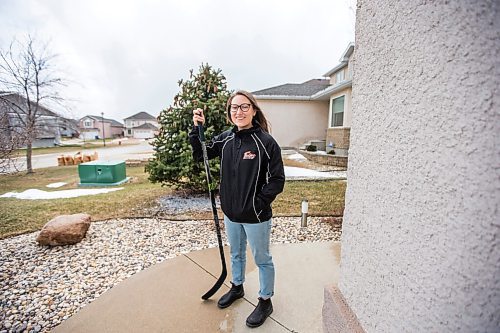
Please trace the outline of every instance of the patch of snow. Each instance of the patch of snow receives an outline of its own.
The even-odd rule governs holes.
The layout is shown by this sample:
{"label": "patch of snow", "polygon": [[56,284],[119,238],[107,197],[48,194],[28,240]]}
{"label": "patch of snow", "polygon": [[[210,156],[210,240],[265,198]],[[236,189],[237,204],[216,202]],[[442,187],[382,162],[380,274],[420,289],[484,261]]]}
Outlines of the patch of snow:
{"label": "patch of snow", "polygon": [[46,187],[51,188],[57,188],[65,185],[68,183],[62,182],[55,182],[57,183],[53,183],[46,185]]}
{"label": "patch of snow", "polygon": [[308,159],[302,155],[298,153],[296,153],[286,157],[287,158],[291,160],[304,161]]}
{"label": "patch of snow", "polygon": [[291,167],[285,166],[285,175],[286,179],[291,180],[326,179],[336,179],[343,180],[347,179],[346,171],[341,171],[325,172],[317,171],[309,169],[295,167]]}
{"label": "patch of snow", "polygon": [[77,189],[71,190],[53,191],[49,192],[41,190],[35,189],[29,189],[23,192],[9,192],[4,194],[0,196],[0,198],[12,198],[33,200],[44,199],[51,199],[70,198],[88,195],[93,195],[111,192],[124,189],[121,187],[119,188],[114,188],[92,189]]}
{"label": "patch of snow", "polygon": [[325,172],[321,172],[309,169],[296,167],[291,167],[285,166],[285,177],[302,177],[323,178],[329,178],[332,176]]}
{"label": "patch of snow", "polygon": [[281,151],[282,155],[285,155],[283,156],[288,155],[295,154],[296,152],[296,150],[292,149],[282,149]]}

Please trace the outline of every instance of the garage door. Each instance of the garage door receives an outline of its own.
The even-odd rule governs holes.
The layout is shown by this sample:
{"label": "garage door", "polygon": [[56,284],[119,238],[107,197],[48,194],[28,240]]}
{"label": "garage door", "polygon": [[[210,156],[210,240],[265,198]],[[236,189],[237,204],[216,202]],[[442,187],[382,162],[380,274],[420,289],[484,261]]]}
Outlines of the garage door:
{"label": "garage door", "polygon": [[146,130],[135,130],[134,133],[134,137],[137,138],[143,138],[141,139],[152,138],[153,136],[153,135],[152,131]]}
{"label": "garage door", "polygon": [[98,131],[85,131],[87,132],[83,132],[80,134],[80,138],[86,140],[93,140],[99,135]]}

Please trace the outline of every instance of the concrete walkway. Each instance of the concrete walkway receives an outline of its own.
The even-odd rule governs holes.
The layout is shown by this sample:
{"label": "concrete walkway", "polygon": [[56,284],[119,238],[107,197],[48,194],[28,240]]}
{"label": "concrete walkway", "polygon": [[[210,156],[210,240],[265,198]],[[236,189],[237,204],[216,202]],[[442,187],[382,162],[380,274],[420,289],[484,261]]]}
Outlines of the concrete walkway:
{"label": "concrete walkway", "polygon": [[[252,255],[248,253],[247,269],[245,287],[245,297],[226,309],[217,309],[217,300],[230,288],[230,271],[223,287],[208,301],[203,301],[201,297],[215,282],[221,271],[220,257],[217,248],[193,252],[162,262],[136,274],[108,291],[52,331],[55,332],[194,332],[322,332],[322,310],[324,289],[326,285],[336,284],[339,276],[340,242],[321,242],[317,243],[285,244],[271,246],[276,269],[276,285],[273,300],[274,312],[260,328],[251,329],[245,326],[246,318],[253,310],[257,302],[258,282],[258,270],[253,263]],[[227,265],[230,266],[228,249],[225,248]]]}

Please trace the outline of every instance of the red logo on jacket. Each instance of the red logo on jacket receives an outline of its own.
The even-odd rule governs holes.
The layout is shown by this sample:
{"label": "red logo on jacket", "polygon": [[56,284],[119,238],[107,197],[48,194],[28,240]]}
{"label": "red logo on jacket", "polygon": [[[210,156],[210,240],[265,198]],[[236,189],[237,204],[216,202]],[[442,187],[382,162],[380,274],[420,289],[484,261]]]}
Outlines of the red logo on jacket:
{"label": "red logo on jacket", "polygon": [[256,156],[256,154],[252,153],[254,152],[248,151],[244,153],[243,157],[244,161],[246,159],[254,159]]}

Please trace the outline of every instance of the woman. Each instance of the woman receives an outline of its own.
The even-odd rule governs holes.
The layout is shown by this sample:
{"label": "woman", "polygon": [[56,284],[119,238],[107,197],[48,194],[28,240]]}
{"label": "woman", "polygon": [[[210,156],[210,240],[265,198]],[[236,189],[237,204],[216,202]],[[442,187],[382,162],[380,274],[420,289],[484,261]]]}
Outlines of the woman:
{"label": "woman", "polygon": [[[220,197],[226,232],[230,246],[232,279],[230,291],[221,297],[218,303],[218,308],[226,308],[236,300],[244,296],[243,284],[245,279],[246,249],[247,240],[250,245],[255,262],[259,269],[260,288],[258,305],[246,320],[247,327],[259,327],[273,311],[271,299],[274,293],[274,282],[275,274],[273,261],[269,250],[272,219],[271,203],[283,189],[285,179],[280,147],[268,132],[268,122],[253,95],[245,91],[237,91],[228,100],[226,110],[228,119],[235,127],[215,137],[207,147],[208,159],[221,157],[221,174]],[[199,161],[203,160],[200,140],[195,126],[189,137],[193,150],[194,159]],[[205,119],[201,109],[195,109],[193,113],[193,124],[204,123]]]}

